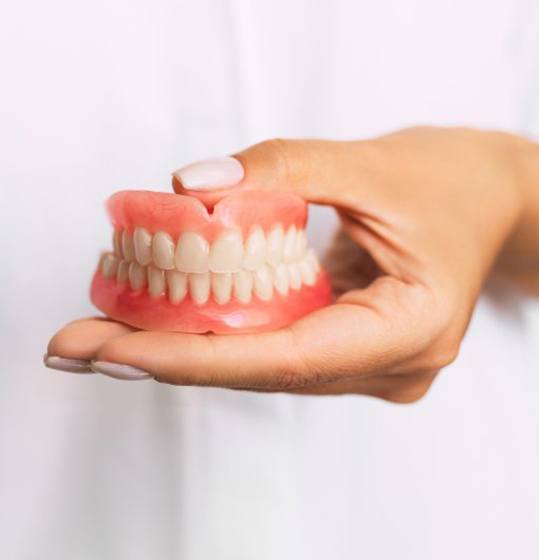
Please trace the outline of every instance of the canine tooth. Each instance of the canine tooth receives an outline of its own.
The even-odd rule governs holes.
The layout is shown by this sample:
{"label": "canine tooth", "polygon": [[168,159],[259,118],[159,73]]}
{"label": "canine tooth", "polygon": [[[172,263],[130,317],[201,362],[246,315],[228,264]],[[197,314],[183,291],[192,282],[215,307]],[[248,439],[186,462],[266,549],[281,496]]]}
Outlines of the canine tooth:
{"label": "canine tooth", "polygon": [[299,264],[300,271],[302,280],[305,285],[311,286],[316,283],[316,274],[314,265],[309,259],[305,258],[305,259],[301,260]]}
{"label": "canine tooth", "polygon": [[307,252],[306,259],[310,262],[312,263],[315,273],[317,275],[321,268],[318,259],[314,250],[310,248]]}
{"label": "canine tooth", "polygon": [[135,258],[133,238],[132,234],[124,230],[122,236],[122,252],[125,260],[129,262],[133,262]]}
{"label": "canine tooth", "polygon": [[255,292],[259,299],[266,301],[271,300],[273,293],[273,287],[271,274],[268,266],[264,265],[264,266],[258,269],[254,273],[254,286]]}
{"label": "canine tooth", "polygon": [[176,270],[168,270],[165,272],[168,289],[168,296],[170,301],[174,304],[181,302],[184,298],[187,292],[187,274]]}
{"label": "canine tooth", "polygon": [[246,242],[243,263],[243,268],[250,270],[255,270],[263,265],[266,259],[266,239],[262,228],[257,226],[251,233]]}
{"label": "canine tooth", "polygon": [[231,272],[235,271],[241,267],[243,256],[243,247],[241,235],[238,231],[228,231],[216,239],[211,245],[209,259],[209,267],[212,272]]}
{"label": "canine tooth", "polygon": [[208,300],[210,291],[210,275],[208,271],[203,273],[193,273],[189,275],[189,281],[190,293],[192,298],[195,303],[200,304],[204,304]]}
{"label": "canine tooth", "polygon": [[289,278],[288,269],[287,265],[281,263],[273,269],[273,282],[276,289],[279,294],[283,295],[287,295],[289,290]]}
{"label": "canine tooth", "polygon": [[114,229],[113,234],[113,245],[115,254],[120,258],[122,258],[122,232],[119,230]]}
{"label": "canine tooth", "polygon": [[266,257],[269,264],[276,266],[281,262],[282,258],[284,239],[284,233],[283,228],[279,223],[270,233],[267,238],[267,255]]}
{"label": "canine tooth", "polygon": [[305,256],[307,248],[307,238],[304,230],[302,229],[297,232],[295,248],[294,255],[294,261],[300,261]]}
{"label": "canine tooth", "polygon": [[129,264],[128,274],[130,285],[133,290],[139,290],[143,288],[146,284],[147,278],[146,268],[139,265],[137,262],[134,261]]}
{"label": "canine tooth", "polygon": [[232,282],[232,277],[231,273],[211,273],[211,286],[214,298],[216,302],[220,304],[224,304],[228,302],[231,296]]}
{"label": "canine tooth", "polygon": [[192,232],[186,232],[180,235],[175,252],[175,263],[177,268],[182,272],[203,273],[208,271],[209,246],[207,241],[199,234]]}
{"label": "canine tooth", "polygon": [[161,269],[170,270],[175,268],[174,258],[175,246],[174,242],[169,234],[159,230],[153,237],[152,248],[152,255],[155,265]]}
{"label": "canine tooth", "polygon": [[149,285],[148,290],[151,297],[156,298],[164,294],[166,285],[164,271],[160,269],[153,266],[148,266],[148,283]]}
{"label": "canine tooth", "polygon": [[296,240],[297,235],[297,231],[295,226],[291,226],[288,230],[285,235],[283,249],[283,260],[285,263],[289,263],[293,261],[295,256]]}
{"label": "canine tooth", "polygon": [[243,303],[248,303],[251,301],[253,285],[253,273],[245,270],[241,270],[233,274],[233,281],[234,297],[239,301]]}
{"label": "canine tooth", "polygon": [[288,270],[290,282],[290,287],[295,290],[299,290],[301,286],[301,280],[302,282],[301,273],[298,263],[292,263],[288,265]]}
{"label": "canine tooth", "polygon": [[119,283],[123,283],[127,281],[128,279],[128,274],[129,264],[126,260],[121,260],[118,265],[116,277],[117,282]]}
{"label": "canine tooth", "polygon": [[151,263],[152,259],[151,244],[152,246],[152,236],[144,227],[137,227],[134,231],[133,237],[134,247],[134,251],[137,262],[142,266],[145,266]]}
{"label": "canine tooth", "polygon": [[101,271],[102,275],[106,278],[111,278],[115,276],[118,264],[118,259],[114,254],[110,253],[106,253],[102,258],[101,263]]}

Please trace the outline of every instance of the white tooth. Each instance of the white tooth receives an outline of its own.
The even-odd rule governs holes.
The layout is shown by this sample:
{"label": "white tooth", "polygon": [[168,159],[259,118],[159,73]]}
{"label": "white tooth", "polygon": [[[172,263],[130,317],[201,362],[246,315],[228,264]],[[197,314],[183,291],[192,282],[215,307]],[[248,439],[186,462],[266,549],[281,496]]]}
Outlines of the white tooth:
{"label": "white tooth", "polygon": [[149,286],[148,290],[151,297],[157,298],[164,294],[166,285],[164,271],[160,269],[153,266],[149,266],[148,269],[148,282]]}
{"label": "white tooth", "polygon": [[249,271],[241,270],[233,274],[234,291],[234,295],[237,300],[243,303],[248,303],[251,301],[253,284],[253,273]]}
{"label": "white tooth", "polygon": [[146,268],[141,266],[137,263],[133,261],[129,264],[128,274],[130,285],[133,290],[139,290],[143,288],[146,284],[147,279],[147,275]]}
{"label": "white tooth", "polygon": [[310,261],[312,264],[316,275],[320,270],[321,268],[318,259],[314,250],[310,248],[307,252],[306,259]]}
{"label": "white tooth", "polygon": [[220,304],[224,304],[229,301],[231,296],[232,282],[232,277],[231,273],[211,273],[211,285],[214,298],[216,302]]}
{"label": "white tooth", "polygon": [[168,286],[168,296],[170,301],[174,304],[181,302],[184,298],[187,292],[187,274],[176,270],[169,270],[165,272]]}
{"label": "white tooth", "polygon": [[122,232],[119,230],[114,229],[113,234],[113,245],[115,254],[120,258],[122,258]]}
{"label": "white tooth", "polygon": [[208,300],[210,292],[210,274],[207,272],[203,273],[195,273],[189,274],[189,283],[190,293],[192,298],[195,303],[200,304],[204,304]]}
{"label": "white tooth", "polygon": [[282,261],[282,257],[284,240],[284,233],[283,228],[279,223],[270,233],[267,238],[267,253],[266,257],[269,264],[276,266]]}
{"label": "white tooth", "polygon": [[171,237],[167,232],[159,231],[153,236],[152,249],[152,255],[154,263],[157,267],[166,270],[174,269],[175,265],[174,260],[175,244]]}
{"label": "white tooth", "polygon": [[266,259],[266,239],[262,228],[257,226],[251,233],[246,243],[243,264],[243,268],[250,270],[255,270],[263,265]]}
{"label": "white tooth", "polygon": [[202,273],[208,271],[209,246],[207,241],[199,234],[192,232],[185,232],[179,237],[175,254],[175,262],[176,266],[180,271],[185,272]]}
{"label": "white tooth", "polygon": [[264,265],[264,266],[258,269],[254,273],[254,284],[255,292],[259,299],[266,301],[271,300],[273,293],[273,287],[271,274],[270,270],[268,266]]}
{"label": "white tooth", "polygon": [[124,229],[122,236],[122,252],[125,260],[131,262],[135,259],[133,239],[132,235]]}
{"label": "white tooth", "polygon": [[123,283],[127,281],[128,279],[128,274],[129,264],[126,260],[121,260],[118,266],[117,272],[116,279],[118,283]]}
{"label": "white tooth", "polygon": [[306,258],[300,261],[299,266],[303,283],[309,286],[315,285],[316,281],[316,274],[313,263],[308,259]]}
{"label": "white tooth", "polygon": [[209,264],[210,270],[214,272],[232,272],[237,270],[241,267],[243,256],[243,245],[241,235],[238,231],[228,231],[216,239],[212,244],[210,249]]}
{"label": "white tooth", "polygon": [[151,263],[152,259],[151,244],[152,246],[152,236],[144,227],[137,227],[134,232],[133,236],[135,256],[137,261],[140,265],[145,266]]}
{"label": "white tooth", "polygon": [[281,263],[273,269],[273,282],[276,289],[279,294],[284,295],[288,295],[289,285],[289,278],[288,269],[287,265]]}
{"label": "white tooth", "polygon": [[111,278],[115,276],[118,264],[118,259],[114,254],[110,253],[106,253],[102,258],[101,263],[101,271],[102,275],[106,278]]}
{"label": "white tooth", "polygon": [[285,263],[289,263],[293,261],[295,256],[296,240],[297,232],[295,226],[291,226],[285,234],[283,250],[283,260]]}
{"label": "white tooth", "polygon": [[290,287],[295,290],[299,290],[301,286],[301,272],[298,263],[292,263],[288,265],[288,270],[290,282]]}
{"label": "white tooth", "polygon": [[302,229],[297,232],[295,249],[294,254],[294,260],[299,261],[305,256],[307,248],[307,238],[304,230]]}

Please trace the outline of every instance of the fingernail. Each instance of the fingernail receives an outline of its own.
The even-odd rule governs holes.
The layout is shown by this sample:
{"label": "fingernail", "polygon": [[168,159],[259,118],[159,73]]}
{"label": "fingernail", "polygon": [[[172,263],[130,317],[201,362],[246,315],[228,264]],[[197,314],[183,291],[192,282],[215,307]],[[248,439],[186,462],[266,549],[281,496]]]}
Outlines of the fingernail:
{"label": "fingernail", "polygon": [[152,378],[152,376],[147,372],[141,369],[129,365],[100,361],[92,361],[90,366],[93,371],[116,379],[125,380],[140,380]]}
{"label": "fingernail", "polygon": [[173,174],[186,190],[211,190],[229,187],[237,184],[244,178],[244,170],[242,164],[236,159],[232,157],[217,158],[209,159],[197,162],[176,170]]}
{"label": "fingernail", "polygon": [[50,356],[45,353],[43,360],[45,366],[51,369],[74,373],[82,373],[80,374],[94,373],[90,367],[90,360],[85,360],[64,358],[57,356]]}

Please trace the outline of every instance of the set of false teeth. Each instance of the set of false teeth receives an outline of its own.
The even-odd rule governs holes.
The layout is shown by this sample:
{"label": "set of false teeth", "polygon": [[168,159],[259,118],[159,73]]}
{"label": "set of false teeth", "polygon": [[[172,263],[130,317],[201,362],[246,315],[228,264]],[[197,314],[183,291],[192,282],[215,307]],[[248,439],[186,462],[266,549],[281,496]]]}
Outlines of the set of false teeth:
{"label": "set of false teeth", "polygon": [[313,251],[308,249],[304,231],[291,226],[285,233],[281,225],[275,227],[267,237],[261,228],[257,227],[252,230],[244,246],[240,232],[230,230],[222,234],[210,245],[204,237],[194,232],[183,232],[176,243],[168,233],[160,231],[152,235],[144,228],[138,227],[132,232],[115,230],[113,238],[114,252],[103,255],[100,266],[101,272],[105,278],[116,278],[116,282],[129,282],[132,290],[142,290],[148,283],[148,291],[153,298],[166,294],[173,303],[180,303],[188,292],[196,303],[202,304],[208,300],[211,291],[216,302],[223,304],[228,302],[233,295],[239,302],[249,303],[254,292],[259,299],[267,301],[272,298],[274,289],[282,295],[287,295],[290,288],[298,291],[303,284],[314,286],[320,266]]}

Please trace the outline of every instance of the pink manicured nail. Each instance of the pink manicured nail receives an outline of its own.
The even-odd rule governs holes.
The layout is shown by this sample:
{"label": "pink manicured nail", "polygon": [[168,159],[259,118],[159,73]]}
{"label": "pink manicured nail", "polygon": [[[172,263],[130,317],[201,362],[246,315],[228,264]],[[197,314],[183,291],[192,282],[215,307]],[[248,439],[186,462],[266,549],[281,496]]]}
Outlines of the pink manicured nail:
{"label": "pink manicured nail", "polygon": [[50,356],[45,353],[44,360],[44,364],[47,368],[73,373],[79,373],[83,374],[94,373],[90,367],[90,361],[86,360],[64,358],[56,356]]}
{"label": "pink manicured nail", "polygon": [[236,185],[244,178],[244,170],[242,164],[236,159],[232,157],[223,157],[205,160],[188,165],[175,171],[173,174],[187,190],[211,190],[224,188]]}
{"label": "pink manicured nail", "polygon": [[129,365],[100,361],[92,361],[90,366],[93,371],[116,379],[125,380],[139,380],[152,378],[152,376],[147,372],[141,369]]}

